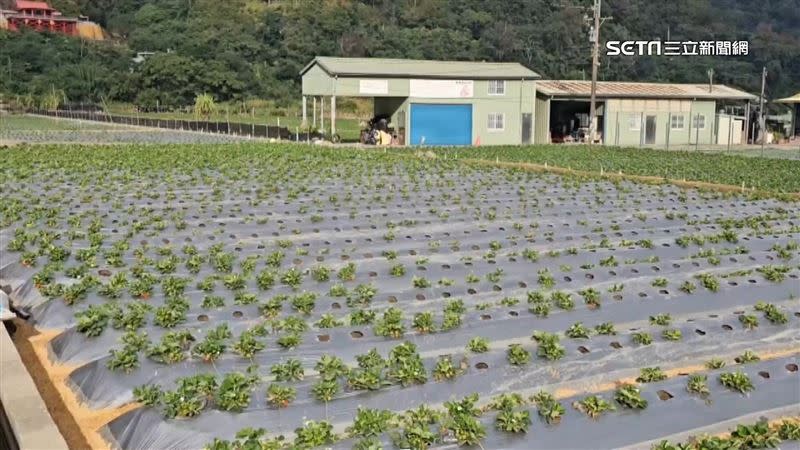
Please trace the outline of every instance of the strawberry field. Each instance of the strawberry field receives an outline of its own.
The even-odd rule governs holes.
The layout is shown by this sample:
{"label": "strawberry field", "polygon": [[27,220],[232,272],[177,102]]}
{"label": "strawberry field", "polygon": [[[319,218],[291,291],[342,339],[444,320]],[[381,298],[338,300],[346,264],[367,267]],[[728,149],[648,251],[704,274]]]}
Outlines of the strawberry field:
{"label": "strawberry field", "polygon": [[[797,203],[656,185],[604,181],[466,164],[467,153],[439,153],[440,158],[344,149],[230,144],[96,147],[38,146],[7,152],[1,163],[0,246],[3,250],[0,280],[16,309],[42,330],[59,330],[47,347],[51,362],[73,368],[66,384],[87,411],[110,411],[133,404],[94,432],[111,445],[125,449],[440,448],[457,446],[492,449],[660,448],[751,448],[800,440],[800,360],[800,208]],[[800,175],[778,168],[760,173],[759,186],[795,193]]]}

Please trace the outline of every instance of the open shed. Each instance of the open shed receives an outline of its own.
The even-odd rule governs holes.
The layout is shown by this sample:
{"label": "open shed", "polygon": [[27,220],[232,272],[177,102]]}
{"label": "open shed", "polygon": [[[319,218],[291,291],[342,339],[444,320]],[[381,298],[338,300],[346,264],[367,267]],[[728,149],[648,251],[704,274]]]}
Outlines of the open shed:
{"label": "open shed", "polygon": [[374,116],[386,116],[399,142],[412,145],[494,145],[527,144],[533,142],[535,79],[540,78],[537,73],[517,63],[497,63],[365,58],[317,57],[302,70],[303,122],[308,125],[308,97],[312,98],[312,114],[313,126],[327,132],[325,117],[327,112],[331,136],[336,135],[336,97],[369,97],[374,99]]}
{"label": "open shed", "polygon": [[[757,100],[757,96],[723,85],[622,82],[598,82],[596,90],[599,138],[603,144],[627,146],[671,146],[706,144],[737,144],[746,141],[750,102]],[[536,118],[536,143],[580,141],[588,132],[591,81],[557,80],[537,81]]]}
{"label": "open shed", "polygon": [[776,103],[782,103],[787,105],[791,108],[792,114],[792,124],[790,129],[793,131],[794,138],[800,138],[800,92],[794,95],[794,96],[782,99],[776,101]]}

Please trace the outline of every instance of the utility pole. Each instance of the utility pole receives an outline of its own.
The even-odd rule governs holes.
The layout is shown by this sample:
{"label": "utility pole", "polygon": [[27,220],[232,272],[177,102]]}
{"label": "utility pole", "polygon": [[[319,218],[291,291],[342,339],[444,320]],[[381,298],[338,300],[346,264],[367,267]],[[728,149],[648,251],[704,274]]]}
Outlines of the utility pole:
{"label": "utility pole", "polygon": [[593,13],[593,25],[590,30],[590,42],[592,42],[592,76],[591,87],[590,108],[589,139],[589,146],[592,146],[595,138],[597,118],[596,115],[596,92],[599,52],[599,36],[600,26],[601,0],[594,0]]}
{"label": "utility pole", "polygon": [[709,79],[709,93],[712,93],[713,91],[713,84],[714,70],[713,68],[709,68],[707,72]]}
{"label": "utility pole", "polygon": [[765,103],[764,97],[765,93],[765,88],[767,73],[766,67],[762,67],[762,80],[759,111],[760,115],[759,125],[760,129],[761,137],[762,157],[764,149],[766,138],[765,115],[764,107]]}

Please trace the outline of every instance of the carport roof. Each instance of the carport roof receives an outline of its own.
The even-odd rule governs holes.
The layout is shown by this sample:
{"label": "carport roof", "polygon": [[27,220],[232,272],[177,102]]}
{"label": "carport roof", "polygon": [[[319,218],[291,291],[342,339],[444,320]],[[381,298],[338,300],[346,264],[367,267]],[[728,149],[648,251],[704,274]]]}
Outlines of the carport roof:
{"label": "carport roof", "polygon": [[537,73],[517,63],[478,62],[464,61],[442,61],[376,58],[360,58],[326,57],[318,56],[302,69],[301,75],[305,74],[313,65],[319,65],[329,76],[356,77],[418,78],[473,79],[528,79],[541,78]]}
{"label": "carport roof", "polygon": [[800,92],[798,92],[798,93],[791,97],[786,98],[777,100],[774,102],[778,103],[795,104],[800,104]]}
{"label": "carport roof", "polygon": [[[715,84],[710,93],[708,84],[685,84],[638,82],[597,82],[596,96],[602,98],[652,98],[675,99],[716,99],[739,100],[757,100],[757,96],[720,84]],[[591,81],[561,80],[546,80],[537,82],[537,91],[549,96],[570,97],[591,97]]]}

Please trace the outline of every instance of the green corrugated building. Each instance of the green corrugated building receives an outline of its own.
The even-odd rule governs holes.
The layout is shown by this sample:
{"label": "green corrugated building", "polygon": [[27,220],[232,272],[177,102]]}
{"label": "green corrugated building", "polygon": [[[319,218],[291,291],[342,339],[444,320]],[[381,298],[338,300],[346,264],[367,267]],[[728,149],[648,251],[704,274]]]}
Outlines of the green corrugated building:
{"label": "green corrugated building", "polygon": [[321,129],[327,129],[322,119],[328,115],[331,134],[335,134],[335,123],[329,121],[331,117],[335,118],[336,97],[373,97],[375,115],[387,115],[402,142],[413,145],[499,145],[532,143],[532,133],[535,91],[534,81],[539,75],[517,63],[499,63],[432,61],[368,58],[351,58],[317,57],[301,71],[302,79],[304,122],[308,119],[308,97],[312,97],[314,116],[320,111]]}

